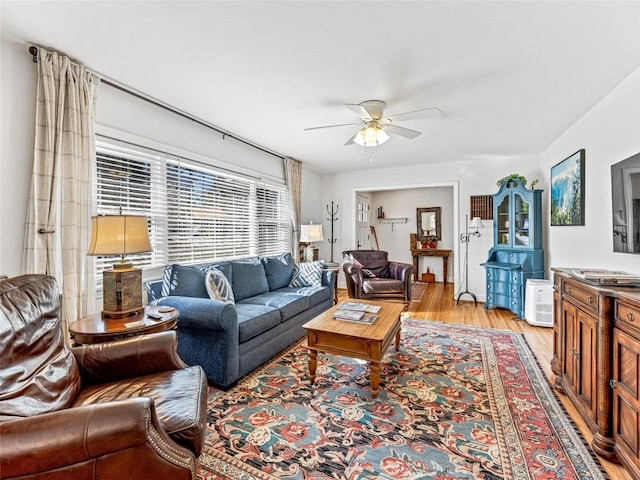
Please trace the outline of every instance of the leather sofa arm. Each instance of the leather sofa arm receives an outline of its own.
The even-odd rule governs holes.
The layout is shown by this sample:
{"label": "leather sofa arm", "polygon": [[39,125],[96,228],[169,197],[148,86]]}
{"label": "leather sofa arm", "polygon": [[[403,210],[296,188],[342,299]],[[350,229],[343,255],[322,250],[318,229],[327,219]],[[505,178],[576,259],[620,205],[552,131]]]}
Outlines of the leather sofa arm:
{"label": "leather sofa arm", "polygon": [[363,273],[361,268],[355,264],[351,263],[343,263],[343,270],[345,273],[345,279],[347,287],[349,297],[357,299],[362,297],[361,296],[362,291],[361,287],[363,283]]}
{"label": "leather sofa arm", "polygon": [[174,443],[162,429],[157,418],[153,401],[149,398],[135,398],[68,409],[30,417],[13,419],[0,423],[0,437],[2,441],[2,454],[0,458],[0,469],[3,478],[26,476],[40,477],[55,471],[55,478],[163,478],[188,479],[195,478],[196,464],[195,458],[190,451]]}
{"label": "leather sofa arm", "polygon": [[181,369],[187,366],[180,358],[177,353],[176,331],[166,331],[158,333],[139,336],[97,344],[83,345],[72,349],[80,370],[83,384],[103,383],[128,378],[142,376],[154,373]]}
{"label": "leather sofa arm", "polygon": [[413,272],[414,266],[411,264],[399,262],[390,261],[389,266],[390,276],[397,280],[401,280],[404,282],[411,281],[411,277]]}

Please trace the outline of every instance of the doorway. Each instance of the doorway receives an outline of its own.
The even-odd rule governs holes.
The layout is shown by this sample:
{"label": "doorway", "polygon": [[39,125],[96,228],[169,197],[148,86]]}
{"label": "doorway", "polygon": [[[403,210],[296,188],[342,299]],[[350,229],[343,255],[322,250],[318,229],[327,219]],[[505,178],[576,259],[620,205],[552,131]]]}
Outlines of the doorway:
{"label": "doorway", "polygon": [[370,206],[369,199],[358,192],[356,200],[356,250],[371,249],[370,222],[370,218],[369,214],[370,210]]}

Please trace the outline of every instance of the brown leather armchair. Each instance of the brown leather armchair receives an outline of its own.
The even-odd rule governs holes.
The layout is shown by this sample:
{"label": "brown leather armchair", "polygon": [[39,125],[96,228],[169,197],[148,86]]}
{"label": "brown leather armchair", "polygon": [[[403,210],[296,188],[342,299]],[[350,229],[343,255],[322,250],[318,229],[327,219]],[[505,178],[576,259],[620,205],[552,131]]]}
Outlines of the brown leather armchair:
{"label": "brown leather armchair", "polygon": [[206,378],[200,366],[187,367],[176,354],[176,334],[172,331],[129,338],[107,343],[70,348],[65,344],[61,325],[58,289],[52,276],[27,275],[0,281],[0,439],[0,477],[28,479],[116,479],[121,478],[196,479],[197,459],[203,446],[205,433],[207,388]]}
{"label": "brown leather armchair", "polygon": [[389,298],[395,298],[402,299],[407,310],[411,299],[411,281],[413,269],[413,264],[390,261],[388,259],[388,252],[377,250],[354,250],[343,252],[343,264],[349,297],[358,299]]}

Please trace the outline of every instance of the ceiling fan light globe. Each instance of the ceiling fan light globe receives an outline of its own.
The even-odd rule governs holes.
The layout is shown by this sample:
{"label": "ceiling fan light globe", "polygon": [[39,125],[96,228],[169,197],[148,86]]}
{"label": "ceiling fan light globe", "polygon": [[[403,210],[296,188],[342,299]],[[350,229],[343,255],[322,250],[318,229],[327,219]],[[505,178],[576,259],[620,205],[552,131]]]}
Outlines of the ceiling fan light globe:
{"label": "ceiling fan light globe", "polygon": [[356,143],[362,146],[371,147],[381,145],[391,138],[376,122],[369,122],[360,130],[353,140]]}

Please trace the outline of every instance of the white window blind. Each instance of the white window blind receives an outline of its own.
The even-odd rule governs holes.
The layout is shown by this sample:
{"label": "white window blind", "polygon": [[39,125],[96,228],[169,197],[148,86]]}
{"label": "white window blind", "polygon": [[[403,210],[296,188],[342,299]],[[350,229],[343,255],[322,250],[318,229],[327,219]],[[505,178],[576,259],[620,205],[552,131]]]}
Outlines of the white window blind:
{"label": "white window blind", "polygon": [[[170,155],[99,140],[97,144],[97,162],[95,198],[97,214],[117,214],[121,207],[123,214],[146,215],[149,219],[149,231],[153,252],[126,257],[137,266],[160,266],[172,263],[190,264],[255,255],[271,255],[289,250],[290,224],[287,188],[282,185],[274,185],[237,176]],[[114,262],[114,258],[98,258],[98,274]]]}

